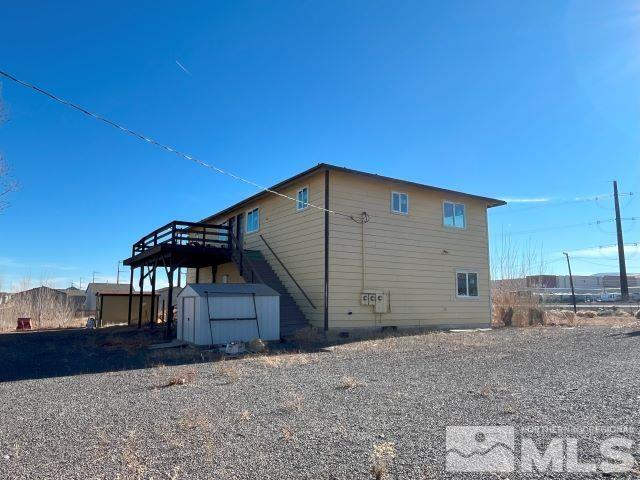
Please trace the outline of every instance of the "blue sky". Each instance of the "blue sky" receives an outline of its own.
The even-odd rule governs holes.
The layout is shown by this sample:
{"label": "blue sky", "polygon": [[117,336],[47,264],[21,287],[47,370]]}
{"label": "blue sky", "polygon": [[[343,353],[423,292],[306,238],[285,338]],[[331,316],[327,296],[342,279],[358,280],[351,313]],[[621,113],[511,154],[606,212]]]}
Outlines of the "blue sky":
{"label": "blue sky", "polygon": [[[624,217],[640,216],[640,8],[636,2],[581,1],[385,2],[381,1],[201,2],[111,2],[89,6],[84,2],[15,2],[5,5],[0,20],[0,68],[167,143],[267,186],[321,161],[513,201],[509,206],[490,213],[491,238],[496,246],[503,232],[513,232],[512,242],[543,252],[549,272],[565,273],[560,251],[572,251],[577,274],[617,270],[614,250],[597,248],[615,243],[613,223],[587,224],[613,218],[612,199],[574,201],[611,192],[611,179],[618,178],[621,191],[637,193],[622,199]],[[95,270],[99,279],[114,281],[117,261],[128,255],[132,241],[171,219],[197,220],[254,192],[252,188],[174,157],[4,80],[2,94],[8,110],[8,121],[0,127],[0,148],[22,188],[11,196],[11,206],[0,218],[0,276],[6,289],[26,278],[45,278],[61,286],[88,279]],[[639,241],[638,221],[625,223],[626,243]],[[640,271],[640,251],[627,247],[629,269]]]}

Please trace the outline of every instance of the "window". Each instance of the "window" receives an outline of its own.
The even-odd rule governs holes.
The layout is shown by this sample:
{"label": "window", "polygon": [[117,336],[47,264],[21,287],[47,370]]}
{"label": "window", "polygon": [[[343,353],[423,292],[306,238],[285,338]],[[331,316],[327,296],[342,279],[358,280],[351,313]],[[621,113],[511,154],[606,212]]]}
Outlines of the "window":
{"label": "window", "polygon": [[255,208],[247,213],[246,225],[246,229],[247,233],[256,232],[259,230],[260,223],[259,218],[259,209]]}
{"label": "window", "polygon": [[392,192],[391,201],[391,210],[393,213],[404,214],[408,214],[408,194],[404,193],[396,192]]}
{"label": "window", "polygon": [[299,190],[298,190],[296,198],[297,200],[296,206],[296,210],[299,211],[306,209],[308,207],[309,203],[308,204],[309,199],[308,197],[309,191],[308,187],[305,187]]}
{"label": "window", "polygon": [[465,228],[466,223],[465,212],[465,205],[461,203],[456,203],[445,201],[443,204],[443,225],[448,227],[459,228]]}
{"label": "window", "polygon": [[478,297],[478,276],[477,272],[463,272],[459,271],[456,275],[456,287],[457,291],[456,293],[458,297]]}

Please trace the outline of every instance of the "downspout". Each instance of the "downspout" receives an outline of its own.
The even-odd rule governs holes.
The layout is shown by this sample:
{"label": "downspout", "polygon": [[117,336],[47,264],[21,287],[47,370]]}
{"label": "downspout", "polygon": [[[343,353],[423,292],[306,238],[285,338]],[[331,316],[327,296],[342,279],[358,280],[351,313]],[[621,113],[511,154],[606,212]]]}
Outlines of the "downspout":
{"label": "downspout", "polygon": [[362,290],[364,291],[366,288],[366,263],[365,240],[365,223],[364,219],[365,213],[363,212],[361,224],[361,237],[362,259]]}
{"label": "downspout", "polygon": [[327,331],[329,327],[329,254],[329,187],[329,171],[328,168],[325,172],[325,191],[324,206],[325,210],[324,215],[324,281],[324,331]]}

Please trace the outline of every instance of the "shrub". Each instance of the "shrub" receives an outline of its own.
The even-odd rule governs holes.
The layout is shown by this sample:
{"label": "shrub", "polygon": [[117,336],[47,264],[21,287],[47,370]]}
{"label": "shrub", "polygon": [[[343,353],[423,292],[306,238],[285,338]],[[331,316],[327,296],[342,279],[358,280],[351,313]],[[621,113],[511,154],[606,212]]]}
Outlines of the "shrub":
{"label": "shrub", "polygon": [[570,325],[572,326],[576,324],[576,315],[573,311],[567,310],[551,310],[544,312],[543,324],[551,326]]}

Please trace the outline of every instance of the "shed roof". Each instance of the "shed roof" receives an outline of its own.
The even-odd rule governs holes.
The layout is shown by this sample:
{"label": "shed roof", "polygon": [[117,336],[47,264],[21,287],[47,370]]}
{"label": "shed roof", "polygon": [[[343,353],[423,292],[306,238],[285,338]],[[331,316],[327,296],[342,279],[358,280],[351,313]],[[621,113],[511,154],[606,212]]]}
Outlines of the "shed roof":
{"label": "shed roof", "polygon": [[123,293],[129,293],[129,284],[117,284],[109,283],[93,282],[88,284],[85,292],[89,292],[90,289],[93,292],[102,294]]}
{"label": "shed roof", "polygon": [[257,296],[279,296],[279,293],[266,285],[262,284],[249,283],[237,284],[219,284],[211,283],[201,284],[188,284],[179,295],[180,297],[191,296],[189,289],[193,290],[197,295],[202,297],[211,296],[249,295],[254,294]]}
{"label": "shed roof", "polygon": [[[324,163],[320,163],[315,166],[280,182],[270,187],[269,190],[278,191],[293,182],[320,171],[337,171],[370,178],[404,185],[408,185],[429,190],[464,196],[487,202],[487,208],[504,205],[505,201],[493,198],[481,196],[410,181],[380,175]],[[241,206],[268,194],[267,190],[263,190],[227,208],[205,218],[200,222],[208,222],[218,216],[223,215]]]}

